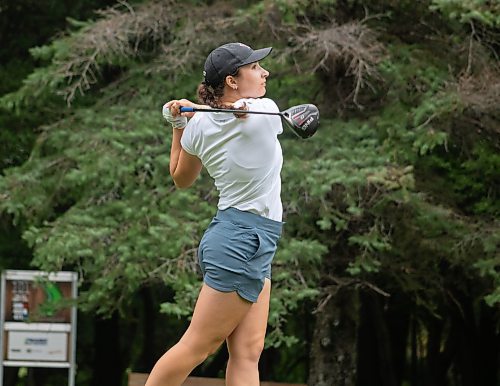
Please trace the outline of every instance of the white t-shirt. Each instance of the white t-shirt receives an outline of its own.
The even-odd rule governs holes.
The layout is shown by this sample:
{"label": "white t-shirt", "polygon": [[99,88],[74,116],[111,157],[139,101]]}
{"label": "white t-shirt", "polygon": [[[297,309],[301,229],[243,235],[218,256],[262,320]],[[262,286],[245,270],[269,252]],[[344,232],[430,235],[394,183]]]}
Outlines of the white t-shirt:
{"label": "white t-shirt", "polygon": [[[282,150],[277,137],[283,130],[280,116],[249,114],[244,118],[236,118],[233,113],[202,112],[194,115],[190,120],[184,130],[181,140],[181,147],[187,152],[198,157],[214,181],[219,194],[218,208],[222,210],[232,207],[245,211],[249,211],[277,221],[282,221],[281,184],[280,174],[283,161]],[[279,112],[278,106],[270,98],[242,99],[236,103],[246,102],[249,110]]]}

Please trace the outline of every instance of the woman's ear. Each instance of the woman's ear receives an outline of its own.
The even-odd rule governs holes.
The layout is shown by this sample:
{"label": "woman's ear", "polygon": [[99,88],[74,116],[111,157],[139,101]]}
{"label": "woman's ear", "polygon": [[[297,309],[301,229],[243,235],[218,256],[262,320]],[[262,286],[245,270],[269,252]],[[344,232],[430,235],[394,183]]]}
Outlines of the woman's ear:
{"label": "woman's ear", "polygon": [[234,77],[230,75],[228,75],[225,80],[227,85],[232,89],[235,90],[239,89],[236,81]]}

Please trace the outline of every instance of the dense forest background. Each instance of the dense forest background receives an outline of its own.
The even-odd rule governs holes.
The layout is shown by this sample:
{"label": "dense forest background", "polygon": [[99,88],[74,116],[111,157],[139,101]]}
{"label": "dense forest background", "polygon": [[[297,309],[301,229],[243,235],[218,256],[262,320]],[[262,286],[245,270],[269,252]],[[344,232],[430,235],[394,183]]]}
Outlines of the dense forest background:
{"label": "dense forest background", "polygon": [[[1,269],[75,270],[80,276],[76,383],[80,386],[126,385],[127,372],[148,372],[158,357],[179,338],[187,324],[201,282],[196,262],[197,243],[215,211],[217,196],[206,173],[189,190],[175,190],[168,173],[170,129],[161,116],[161,105],[172,98],[194,98],[205,56],[215,47],[228,41],[242,41],[256,48],[274,46],[273,54],[262,63],[270,72],[267,95],[283,109],[299,103],[315,103],[321,111],[321,127],[313,138],[303,142],[287,131],[281,137],[285,160],[282,176],[286,227],[273,268],[273,291],[267,340],[261,363],[261,380],[303,383],[313,386],[496,386],[500,384],[500,152],[500,2],[480,0],[347,0],[205,1],[3,0],[0,4],[0,263]],[[65,385],[65,371],[7,368],[4,385]],[[199,376],[222,377],[227,354],[224,348],[193,372]]]}

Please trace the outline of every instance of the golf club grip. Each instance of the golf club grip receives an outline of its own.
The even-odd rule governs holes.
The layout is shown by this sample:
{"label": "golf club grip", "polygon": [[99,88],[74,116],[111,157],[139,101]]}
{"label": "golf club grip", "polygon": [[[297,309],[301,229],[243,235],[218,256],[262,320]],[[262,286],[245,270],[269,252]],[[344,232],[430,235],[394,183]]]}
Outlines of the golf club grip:
{"label": "golf club grip", "polygon": [[180,111],[181,113],[186,112],[194,112],[199,111],[195,108],[191,107],[184,107],[184,106],[180,108]]}

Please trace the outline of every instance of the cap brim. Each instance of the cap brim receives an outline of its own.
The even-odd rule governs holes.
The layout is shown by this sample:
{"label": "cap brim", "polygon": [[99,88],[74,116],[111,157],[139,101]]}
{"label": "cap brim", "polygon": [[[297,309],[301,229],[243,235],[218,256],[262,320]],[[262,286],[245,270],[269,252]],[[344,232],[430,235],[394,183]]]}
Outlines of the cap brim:
{"label": "cap brim", "polygon": [[256,62],[261,60],[268,56],[271,52],[272,51],[272,47],[266,47],[268,48],[257,49],[259,50],[254,50],[252,54],[241,64],[241,66]]}

